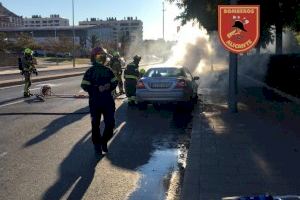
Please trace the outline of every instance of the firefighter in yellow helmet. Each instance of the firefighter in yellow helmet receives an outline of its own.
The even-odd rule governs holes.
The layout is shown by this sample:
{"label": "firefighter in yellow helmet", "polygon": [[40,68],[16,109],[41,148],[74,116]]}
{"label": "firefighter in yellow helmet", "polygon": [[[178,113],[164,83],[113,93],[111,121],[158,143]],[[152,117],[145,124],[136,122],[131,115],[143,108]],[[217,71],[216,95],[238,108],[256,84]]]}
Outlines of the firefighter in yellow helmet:
{"label": "firefighter in yellow helmet", "polygon": [[33,52],[31,49],[27,48],[24,50],[24,54],[23,56],[19,62],[19,69],[21,70],[21,74],[24,75],[25,80],[24,91],[24,97],[29,97],[33,94],[31,94],[29,89],[31,85],[31,74],[33,73],[37,75],[38,75],[38,73],[35,67],[36,61],[34,57],[33,56]]}

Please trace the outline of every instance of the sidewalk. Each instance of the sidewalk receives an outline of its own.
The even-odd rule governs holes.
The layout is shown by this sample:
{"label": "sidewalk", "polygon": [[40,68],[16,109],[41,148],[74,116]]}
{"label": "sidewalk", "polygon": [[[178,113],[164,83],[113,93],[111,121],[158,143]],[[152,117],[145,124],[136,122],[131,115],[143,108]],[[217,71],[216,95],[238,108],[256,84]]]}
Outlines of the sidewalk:
{"label": "sidewalk", "polygon": [[191,143],[189,150],[187,164],[184,177],[183,190],[181,199],[186,200],[215,200],[224,197],[246,195],[264,194],[268,193],[273,195],[300,194],[300,130],[299,105],[296,112],[294,104],[284,102],[276,104],[260,101],[252,97],[244,96],[239,105],[239,113],[235,114],[229,113],[224,102],[220,102],[218,94],[205,94],[203,97],[203,104],[198,105],[194,113],[193,125]]}

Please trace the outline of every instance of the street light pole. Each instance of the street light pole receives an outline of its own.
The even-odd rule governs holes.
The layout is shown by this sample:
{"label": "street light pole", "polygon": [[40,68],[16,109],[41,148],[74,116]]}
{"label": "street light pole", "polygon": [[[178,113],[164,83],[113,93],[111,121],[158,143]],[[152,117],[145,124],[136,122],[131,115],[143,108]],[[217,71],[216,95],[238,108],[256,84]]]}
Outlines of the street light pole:
{"label": "street light pole", "polygon": [[74,0],[72,0],[72,16],[73,20],[72,18],[73,24],[73,30],[72,28],[73,32],[73,68],[75,68],[75,34],[74,19]]}
{"label": "street light pole", "polygon": [[[229,111],[232,113],[236,113],[238,112],[237,103],[237,70],[238,54],[230,52],[229,55],[229,88],[228,103]],[[237,2],[237,0],[231,0],[230,3],[231,4],[236,4]]]}
{"label": "street light pole", "polygon": [[164,27],[164,23],[165,19],[164,21],[164,15],[166,10],[165,9],[164,2],[162,3],[163,5],[163,41],[165,38],[165,34]]}

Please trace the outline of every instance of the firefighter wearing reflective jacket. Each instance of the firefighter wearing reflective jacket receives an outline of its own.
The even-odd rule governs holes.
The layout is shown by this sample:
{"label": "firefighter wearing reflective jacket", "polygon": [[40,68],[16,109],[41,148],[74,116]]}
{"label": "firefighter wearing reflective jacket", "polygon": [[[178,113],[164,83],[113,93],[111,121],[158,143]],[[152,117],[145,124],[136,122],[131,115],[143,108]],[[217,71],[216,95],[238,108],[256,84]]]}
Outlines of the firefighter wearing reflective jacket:
{"label": "firefighter wearing reflective jacket", "polygon": [[113,56],[109,64],[110,67],[117,78],[118,80],[118,84],[119,92],[120,94],[124,94],[123,84],[122,79],[122,63],[120,57],[119,52],[115,52],[113,55]]}
{"label": "firefighter wearing reflective jacket", "polygon": [[136,85],[138,80],[140,76],[140,74],[138,70],[139,66],[139,61],[140,63],[141,57],[137,55],[133,57],[133,62],[128,64],[124,72],[125,83],[125,87],[126,95],[128,98],[128,105],[132,105],[136,104]]}
{"label": "firefighter wearing reflective jacket", "polygon": [[23,74],[25,79],[24,88],[24,97],[28,97],[32,95],[29,89],[31,85],[31,74],[33,73],[37,75],[38,75],[38,73],[35,67],[36,61],[34,57],[31,55],[33,55],[33,51],[31,49],[27,48],[24,51],[24,56],[20,59],[19,60],[19,68],[21,72],[22,76]]}
{"label": "firefighter wearing reflective jacket", "polygon": [[[92,131],[92,142],[93,142],[96,154],[101,155],[103,150],[103,152],[108,152],[107,146],[107,142],[111,139],[113,135],[113,131],[115,124],[115,120],[114,116],[115,110],[115,103],[112,94],[112,92],[116,87],[118,83],[117,79],[111,69],[105,66],[104,65],[106,61],[107,57],[107,53],[105,49],[101,47],[97,47],[92,50],[91,57],[92,66],[85,73],[81,85],[82,89],[89,93],[89,104],[91,117]],[[101,136],[100,129],[101,114],[104,118],[105,128]]]}

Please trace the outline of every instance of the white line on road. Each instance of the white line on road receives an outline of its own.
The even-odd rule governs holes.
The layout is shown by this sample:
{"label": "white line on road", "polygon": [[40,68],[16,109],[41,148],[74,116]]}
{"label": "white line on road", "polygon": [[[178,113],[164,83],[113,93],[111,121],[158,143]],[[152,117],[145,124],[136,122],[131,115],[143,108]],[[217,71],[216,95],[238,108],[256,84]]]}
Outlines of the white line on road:
{"label": "white line on road", "polygon": [[16,101],[14,102],[1,105],[0,104],[0,108],[3,107],[16,104],[19,103],[26,101],[24,100],[19,100],[21,101]]}
{"label": "white line on road", "polygon": [[13,88],[18,87],[20,87],[24,85],[22,84],[18,85],[17,85],[5,87],[1,87],[0,90]]}
{"label": "white line on road", "polygon": [[7,152],[4,152],[0,154],[0,160],[2,158],[8,154]]}

